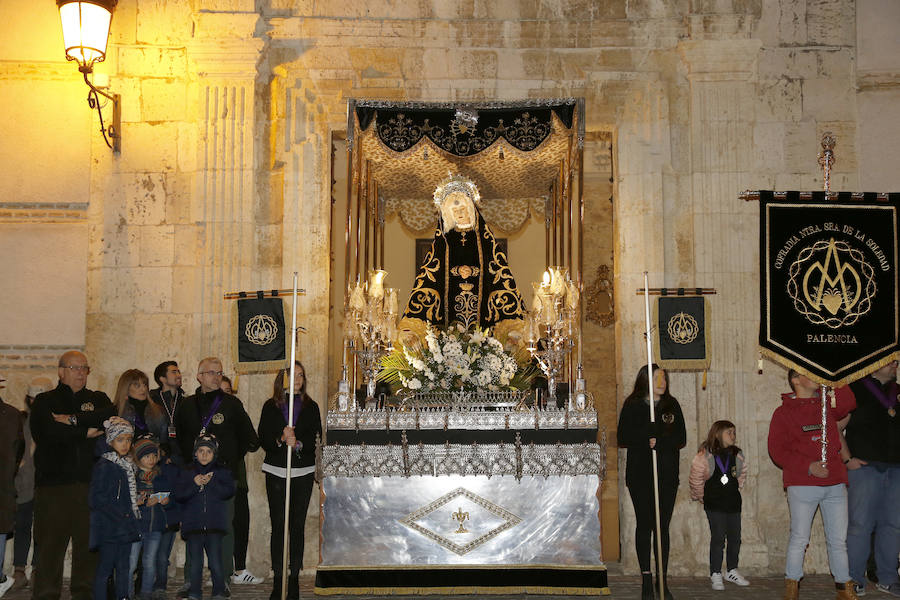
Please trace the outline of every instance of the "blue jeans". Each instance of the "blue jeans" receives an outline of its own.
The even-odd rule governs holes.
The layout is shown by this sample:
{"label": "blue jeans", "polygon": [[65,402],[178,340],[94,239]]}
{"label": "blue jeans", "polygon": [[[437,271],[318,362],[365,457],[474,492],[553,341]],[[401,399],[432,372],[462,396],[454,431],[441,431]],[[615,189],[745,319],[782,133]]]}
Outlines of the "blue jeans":
{"label": "blue jeans", "polygon": [[869,555],[872,531],[875,533],[874,550],[879,584],[889,585],[898,581],[898,556],[900,549],[900,467],[877,468],[871,464],[848,472],[849,482],[848,496],[849,522],[847,541],[851,577],[855,582],[862,583],[866,581],[866,564]]}
{"label": "blue jeans", "polygon": [[114,577],[115,584],[116,600],[120,600],[129,598],[130,577],[129,562],[131,542],[123,543],[109,543],[101,544],[99,550],[99,561],[94,575],[93,594],[94,600],[107,600],[107,581],[110,576]]}
{"label": "blue jeans", "polygon": [[825,533],[830,569],[836,583],[844,583],[850,581],[846,540],[848,519],[847,496],[847,488],[843,483],[830,486],[788,486],[787,493],[790,511],[790,534],[786,559],[786,578],[799,581],[803,576],[803,564],[806,548],[809,542],[812,523],[816,510],[821,509]]}
{"label": "blue jeans", "polygon": [[34,500],[17,504],[15,516],[14,555],[13,566],[22,568],[26,567],[32,539],[33,512]]}
{"label": "blue jeans", "polygon": [[225,587],[222,558],[222,547],[223,535],[219,533],[192,533],[186,539],[187,552],[191,559],[189,597],[198,599],[202,597],[203,554],[205,550],[212,581],[212,596],[224,596]]}
{"label": "blue jeans", "polygon": [[[156,559],[162,532],[152,532],[144,533],[142,540],[133,543],[131,547],[130,558],[130,566],[129,571],[132,575],[129,579],[130,587],[133,588],[133,576],[136,571],[142,548],[144,557],[142,564],[142,573],[140,594],[145,596],[151,594],[155,580],[156,572]],[[134,597],[133,589],[131,589],[130,597]]]}
{"label": "blue jeans", "polygon": [[3,578],[3,570],[5,559],[6,548],[7,540],[7,533],[0,533],[0,580],[4,579]]}
{"label": "blue jeans", "polygon": [[179,533],[176,531],[166,531],[161,534],[161,538],[156,557],[156,567],[155,582],[153,586],[153,590],[165,590],[167,586],[169,561],[176,537]]}

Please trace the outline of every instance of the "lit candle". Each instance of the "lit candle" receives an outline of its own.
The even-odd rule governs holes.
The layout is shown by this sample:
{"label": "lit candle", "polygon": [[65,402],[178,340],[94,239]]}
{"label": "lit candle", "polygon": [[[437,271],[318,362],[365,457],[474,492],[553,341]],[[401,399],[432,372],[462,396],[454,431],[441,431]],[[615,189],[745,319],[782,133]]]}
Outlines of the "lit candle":
{"label": "lit candle", "polygon": [[351,294],[350,301],[350,306],[354,311],[361,312],[364,310],[366,305],[363,290],[360,284],[357,283]]}
{"label": "lit candle", "polygon": [[575,310],[577,306],[579,301],[580,293],[578,287],[576,283],[570,280],[567,285],[567,303],[570,310]]}
{"label": "lit candle", "polygon": [[396,315],[398,312],[398,299],[397,290],[393,288],[388,288],[388,315]]}
{"label": "lit candle", "polygon": [[380,300],[384,295],[383,281],[387,273],[382,270],[375,270],[370,271],[369,280],[368,293],[370,298],[376,300]]}

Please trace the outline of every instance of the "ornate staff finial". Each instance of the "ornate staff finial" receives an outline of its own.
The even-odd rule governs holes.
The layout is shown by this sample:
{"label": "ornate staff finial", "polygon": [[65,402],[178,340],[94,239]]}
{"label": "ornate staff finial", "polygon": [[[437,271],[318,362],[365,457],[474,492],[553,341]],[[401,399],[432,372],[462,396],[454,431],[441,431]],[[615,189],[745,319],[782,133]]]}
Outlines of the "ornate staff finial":
{"label": "ornate staff finial", "polygon": [[827,197],[830,192],[830,181],[831,169],[835,161],[834,150],[836,144],[836,140],[832,132],[828,131],[823,134],[821,143],[822,149],[818,156],[818,163],[823,167],[823,186]]}

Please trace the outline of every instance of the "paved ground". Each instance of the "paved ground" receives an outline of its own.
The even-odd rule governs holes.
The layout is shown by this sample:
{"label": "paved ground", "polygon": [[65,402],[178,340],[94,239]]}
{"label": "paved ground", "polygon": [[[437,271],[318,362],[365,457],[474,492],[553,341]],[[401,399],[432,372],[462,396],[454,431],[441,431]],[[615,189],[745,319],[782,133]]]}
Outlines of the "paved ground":
{"label": "paved ground", "polygon": [[[751,583],[750,587],[740,588],[727,584],[724,592],[711,591],[707,578],[671,578],[672,593],[677,600],[706,600],[757,599],[780,600],[783,589],[783,581],[780,577],[764,578],[750,577]],[[627,600],[636,600],[640,598],[640,579],[634,576],[615,575],[616,565],[611,565],[609,584],[612,598]],[[823,600],[835,597],[834,587],[830,577],[818,575],[806,578],[801,584],[801,599],[806,600]],[[267,600],[270,589],[265,583],[257,586],[233,586],[233,600]],[[565,596],[489,596],[489,600],[536,600],[540,598],[561,599]],[[313,598],[313,576],[301,579],[301,593],[304,598]],[[31,600],[30,589],[5,594],[3,600]],[[383,596],[318,596],[324,600],[330,600],[386,598]],[[871,586],[866,600],[889,599],[888,595],[875,591]],[[473,600],[474,596],[444,596],[456,600]],[[169,599],[175,600],[174,587],[170,590]],[[61,600],[69,600],[69,594],[65,591]],[[398,599],[410,598],[403,596],[393,596]],[[210,593],[208,587],[204,593]]]}

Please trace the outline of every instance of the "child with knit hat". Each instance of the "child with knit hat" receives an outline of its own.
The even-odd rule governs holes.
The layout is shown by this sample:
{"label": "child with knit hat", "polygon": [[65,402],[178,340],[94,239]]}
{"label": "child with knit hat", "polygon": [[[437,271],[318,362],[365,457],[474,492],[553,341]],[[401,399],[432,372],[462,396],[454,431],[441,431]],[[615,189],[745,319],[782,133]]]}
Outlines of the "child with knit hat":
{"label": "child with knit hat", "polygon": [[141,587],[138,599],[146,600],[152,595],[156,574],[156,557],[163,532],[168,528],[168,505],[172,503],[170,496],[174,486],[163,469],[159,465],[159,446],[152,438],[140,438],[134,443],[132,451],[137,467],[137,501],[141,514],[141,533],[142,539],[133,543],[130,558],[130,571],[133,575],[143,551]]}
{"label": "child with knit hat", "polygon": [[134,464],[129,455],[132,443],[133,427],[127,420],[119,417],[112,417],[103,423],[106,433],[106,441],[111,450],[104,453],[94,466],[90,489],[90,550],[99,550],[99,558],[94,580],[94,599],[103,599],[107,598],[107,581],[110,576],[114,576],[116,600],[129,598],[130,577],[129,558],[132,543],[140,539],[139,521],[140,513],[137,501],[137,486]]}
{"label": "child with knit hat", "polygon": [[203,554],[205,550],[212,581],[212,596],[214,600],[225,599],[225,586],[222,555],[222,540],[228,528],[226,501],[235,494],[235,482],[230,470],[219,465],[216,459],[219,447],[215,436],[201,434],[194,443],[193,463],[181,473],[174,496],[182,508],[182,536],[185,540],[191,563],[189,598],[199,600],[202,595],[201,586],[202,582]]}

